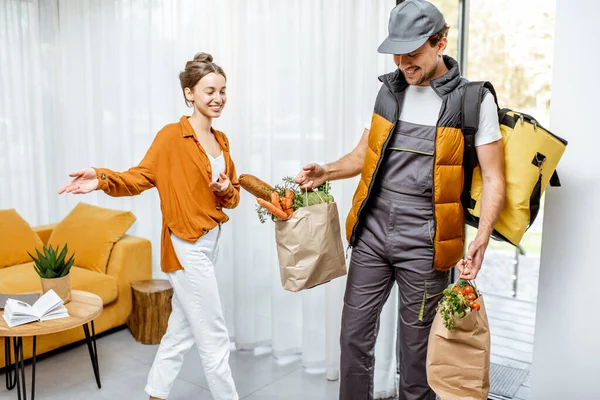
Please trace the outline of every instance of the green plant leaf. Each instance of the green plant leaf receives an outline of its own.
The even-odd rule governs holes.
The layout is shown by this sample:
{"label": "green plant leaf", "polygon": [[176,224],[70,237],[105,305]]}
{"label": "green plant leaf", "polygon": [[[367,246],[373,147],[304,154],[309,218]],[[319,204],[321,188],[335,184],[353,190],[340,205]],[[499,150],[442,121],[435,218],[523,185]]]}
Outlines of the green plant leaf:
{"label": "green plant leaf", "polygon": [[[64,261],[68,251],[68,250],[66,243],[59,255],[57,260],[57,264],[60,265],[64,264]],[[57,249],[58,251],[58,248]]]}
{"label": "green plant leaf", "polygon": [[34,264],[42,271],[46,270],[46,267],[45,269],[43,264],[42,261],[39,261]]}
{"label": "green plant leaf", "polygon": [[50,259],[50,248],[49,248],[45,246],[44,246],[43,250],[45,255],[45,259]]}
{"label": "green plant leaf", "polygon": [[34,262],[36,262],[39,260],[37,259],[30,253],[29,252],[28,250],[27,253]]}
{"label": "green plant leaf", "polygon": [[51,246],[50,247],[50,257],[49,261],[55,271],[59,268],[60,268],[60,264],[58,263],[57,262],[57,256],[56,252],[58,249],[58,245],[56,249]]}
{"label": "green plant leaf", "polygon": [[42,258],[40,261],[40,263],[42,267],[43,270],[46,270],[51,269],[48,260],[46,258]]}
{"label": "green plant leaf", "polygon": [[73,253],[66,263],[66,265],[72,265],[74,262],[74,257],[75,253]]}
{"label": "green plant leaf", "polygon": [[51,258],[52,260],[56,260],[57,256],[56,258],[56,252],[58,249],[58,245],[56,249],[54,249],[51,245],[50,247],[50,252]]}
{"label": "green plant leaf", "polygon": [[40,277],[42,276],[42,272],[41,271],[37,265],[38,264],[34,264],[34,269],[36,272]]}
{"label": "green plant leaf", "polygon": [[61,276],[66,276],[70,271],[70,270],[74,263],[74,252],[73,254],[69,260],[66,264],[63,271],[64,271],[64,274]]}
{"label": "green plant leaf", "polygon": [[57,278],[58,276],[58,275],[55,271],[51,270],[48,270],[46,274],[48,276],[45,276],[49,279]]}
{"label": "green plant leaf", "polygon": [[71,258],[63,267],[60,273],[60,277],[64,277],[65,276],[69,273],[74,261],[72,256]]}

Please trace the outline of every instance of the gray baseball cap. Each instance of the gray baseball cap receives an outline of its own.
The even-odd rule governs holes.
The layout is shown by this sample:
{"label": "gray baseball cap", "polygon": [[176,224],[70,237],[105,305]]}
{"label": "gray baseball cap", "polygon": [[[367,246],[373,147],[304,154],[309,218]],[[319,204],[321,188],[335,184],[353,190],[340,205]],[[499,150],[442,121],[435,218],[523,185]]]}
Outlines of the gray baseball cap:
{"label": "gray baseball cap", "polygon": [[407,54],[412,52],[420,47],[427,41],[429,37],[438,32],[445,26],[446,22],[441,12],[432,4],[427,1],[421,0],[406,0],[395,7],[390,13],[389,26],[389,35],[378,48],[378,53],[391,54]]}

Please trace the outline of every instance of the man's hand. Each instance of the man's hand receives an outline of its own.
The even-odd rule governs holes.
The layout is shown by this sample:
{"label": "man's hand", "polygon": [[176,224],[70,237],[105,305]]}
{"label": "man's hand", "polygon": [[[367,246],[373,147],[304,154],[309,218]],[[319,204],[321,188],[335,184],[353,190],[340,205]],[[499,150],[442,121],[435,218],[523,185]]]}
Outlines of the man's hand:
{"label": "man's hand", "polygon": [[311,190],[320,186],[327,180],[327,171],[326,167],[315,163],[312,163],[305,166],[300,173],[296,176],[295,181],[300,185],[302,190]]}
{"label": "man's hand", "polygon": [[485,253],[489,240],[476,237],[470,244],[467,252],[466,259],[460,260],[456,265],[460,273],[460,278],[466,280],[472,280],[476,279],[478,273],[481,268]]}
{"label": "man's hand", "polygon": [[505,193],[503,143],[501,139],[475,148],[481,169],[483,182],[482,188],[481,209],[481,215],[478,227],[478,232],[474,240],[469,245],[467,252],[466,259],[458,262],[457,267],[461,273],[460,278],[466,280],[474,280],[481,268],[487,246],[495,224],[502,209]]}
{"label": "man's hand", "polygon": [[459,262],[457,266],[461,273],[460,279],[471,280],[475,279],[482,265],[484,254],[486,249],[495,224],[502,209],[505,193],[503,144],[502,139],[488,144],[476,147],[477,155],[481,169],[483,182],[482,188],[481,209],[481,215],[478,227],[478,232],[474,240],[469,244],[466,259]]}
{"label": "man's hand", "polygon": [[228,176],[223,173],[220,173],[220,175],[219,179],[215,182],[211,182],[209,185],[212,191],[217,193],[226,191],[230,185],[231,184],[229,179]]}
{"label": "man's hand", "polygon": [[312,190],[320,186],[327,181],[350,178],[359,175],[363,167],[365,156],[367,152],[368,145],[369,129],[364,129],[363,134],[360,141],[352,151],[337,161],[323,165],[315,163],[311,163],[305,166],[296,177],[295,180],[300,186],[302,190]]}

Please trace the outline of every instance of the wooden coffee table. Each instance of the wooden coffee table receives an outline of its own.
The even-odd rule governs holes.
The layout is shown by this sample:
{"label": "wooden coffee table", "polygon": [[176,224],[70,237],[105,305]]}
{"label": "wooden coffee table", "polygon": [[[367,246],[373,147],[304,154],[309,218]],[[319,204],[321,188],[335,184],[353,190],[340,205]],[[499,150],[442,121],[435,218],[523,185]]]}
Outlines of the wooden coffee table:
{"label": "wooden coffee table", "polygon": [[[9,328],[3,318],[4,310],[0,310],[0,337],[5,337],[6,388],[11,390],[17,387],[18,399],[21,400],[21,391],[23,395],[23,400],[27,400],[26,392],[23,348],[22,337],[33,337],[32,366],[32,380],[31,399],[34,400],[35,392],[36,340],[37,336],[55,333],[83,326],[87,344],[98,388],[101,388],[100,377],[95,337],[94,319],[102,313],[103,305],[102,299],[98,296],[88,292],[72,290],[72,301],[65,305],[70,317],[40,322],[30,323]],[[11,337],[14,351],[15,361],[13,365],[11,361]]]}

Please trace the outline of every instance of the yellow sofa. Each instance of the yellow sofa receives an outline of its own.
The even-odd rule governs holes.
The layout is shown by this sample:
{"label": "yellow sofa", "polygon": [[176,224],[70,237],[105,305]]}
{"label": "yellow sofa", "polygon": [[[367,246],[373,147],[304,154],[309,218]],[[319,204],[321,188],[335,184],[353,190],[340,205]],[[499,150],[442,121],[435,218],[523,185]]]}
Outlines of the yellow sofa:
{"label": "yellow sofa", "polygon": [[[74,266],[71,270],[72,289],[86,291],[96,294],[102,298],[104,307],[102,313],[94,322],[96,335],[100,333],[125,324],[131,310],[132,298],[130,283],[136,280],[152,279],[151,241],[145,239],[124,234],[114,245],[110,254],[105,274]],[[8,294],[41,291],[41,285],[39,277],[33,267],[33,262],[0,268],[0,293]],[[41,354],[84,339],[84,331],[82,327],[54,334],[37,337],[37,355]],[[32,228],[46,245],[53,231],[57,224]],[[32,354],[32,338],[23,338],[25,358],[30,358]],[[5,366],[4,353],[4,340],[0,340],[0,369]]]}

